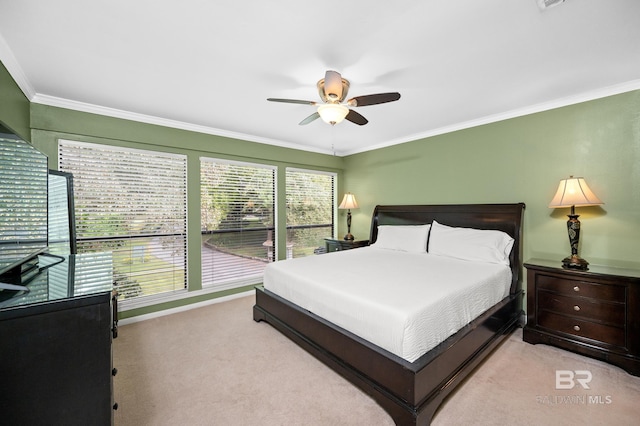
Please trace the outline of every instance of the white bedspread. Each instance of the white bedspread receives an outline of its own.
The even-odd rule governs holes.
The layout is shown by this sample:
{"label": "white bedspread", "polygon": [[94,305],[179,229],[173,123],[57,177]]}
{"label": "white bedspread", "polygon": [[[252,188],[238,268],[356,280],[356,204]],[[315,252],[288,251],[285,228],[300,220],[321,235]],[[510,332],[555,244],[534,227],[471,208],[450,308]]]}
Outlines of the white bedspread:
{"label": "white bedspread", "polygon": [[431,349],[508,295],[511,281],[511,269],[504,265],[466,261],[423,253],[412,253],[367,247],[270,263],[264,271],[264,288],[387,350],[411,362]]}

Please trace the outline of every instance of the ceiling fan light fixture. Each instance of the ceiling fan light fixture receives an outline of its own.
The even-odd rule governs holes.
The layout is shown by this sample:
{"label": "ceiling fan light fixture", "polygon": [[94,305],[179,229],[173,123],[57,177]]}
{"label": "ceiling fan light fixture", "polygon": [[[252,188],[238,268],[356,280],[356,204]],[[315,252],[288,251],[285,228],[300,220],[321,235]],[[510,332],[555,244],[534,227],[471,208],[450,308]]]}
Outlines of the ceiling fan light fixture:
{"label": "ceiling fan light fixture", "polygon": [[350,84],[348,80],[342,78],[340,74],[334,71],[327,71],[325,78],[318,81],[317,86],[320,97],[324,102],[331,103],[335,103],[342,102],[345,98],[347,96]]}
{"label": "ceiling fan light fixture", "polygon": [[326,96],[332,101],[340,101],[342,97],[342,90],[343,92],[342,84],[342,80],[341,76],[338,72],[332,71],[327,71],[325,77],[324,84],[324,88]]}
{"label": "ceiling fan light fixture", "polygon": [[[359,113],[348,107],[356,107],[381,104],[396,101],[400,99],[400,93],[396,92],[381,93],[359,96],[357,96],[344,103],[343,102],[347,95],[350,85],[349,81],[341,77],[338,72],[329,70],[325,74],[325,78],[318,81],[317,86],[320,97],[324,103],[317,107],[317,111],[302,120],[298,125],[306,125],[321,117],[324,122],[334,125],[346,120],[360,126],[368,124],[368,120]],[[316,106],[318,103],[311,101],[291,99],[273,98],[267,98],[268,101],[275,102],[310,105]]]}
{"label": "ceiling fan light fixture", "polygon": [[329,124],[335,125],[343,121],[349,112],[349,110],[346,106],[339,104],[323,104],[318,107],[318,112],[323,121]]}

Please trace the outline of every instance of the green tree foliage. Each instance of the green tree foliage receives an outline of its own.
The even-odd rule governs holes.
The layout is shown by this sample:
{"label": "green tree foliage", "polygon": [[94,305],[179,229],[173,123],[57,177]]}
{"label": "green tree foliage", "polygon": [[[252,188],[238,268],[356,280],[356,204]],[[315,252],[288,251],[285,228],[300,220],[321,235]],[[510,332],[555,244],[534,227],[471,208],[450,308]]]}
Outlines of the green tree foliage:
{"label": "green tree foliage", "polygon": [[202,161],[201,166],[201,221],[203,230],[242,229],[246,227],[254,227],[257,221],[261,226],[272,226],[273,206],[273,187],[265,188],[265,182],[273,180],[273,170],[269,169],[222,163],[214,163]]}
{"label": "green tree foliage", "polygon": [[287,192],[287,225],[331,224],[333,211],[333,178],[329,175],[304,172],[288,171],[286,184]]}

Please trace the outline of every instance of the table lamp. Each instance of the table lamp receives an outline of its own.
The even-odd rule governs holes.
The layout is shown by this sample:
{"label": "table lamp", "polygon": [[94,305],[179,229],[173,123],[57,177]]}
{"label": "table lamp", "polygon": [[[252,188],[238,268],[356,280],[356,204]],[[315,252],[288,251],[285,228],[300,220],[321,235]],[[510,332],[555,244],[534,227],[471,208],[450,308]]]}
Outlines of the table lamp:
{"label": "table lamp", "polygon": [[342,201],[338,208],[341,209],[348,209],[347,216],[347,220],[348,232],[345,236],[344,239],[348,241],[354,240],[354,236],[350,233],[351,221],[352,219],[350,209],[357,209],[358,205],[354,195],[350,193],[346,193],[344,196]]}
{"label": "table lamp", "polygon": [[562,262],[564,268],[584,270],[588,269],[588,262],[578,255],[578,248],[580,233],[580,222],[578,219],[579,215],[575,214],[575,206],[591,206],[604,204],[592,191],[585,182],[584,178],[571,176],[567,179],[561,180],[557,191],[554,197],[550,203],[548,208],[571,208],[567,223],[567,227],[571,249],[571,255],[565,258]]}

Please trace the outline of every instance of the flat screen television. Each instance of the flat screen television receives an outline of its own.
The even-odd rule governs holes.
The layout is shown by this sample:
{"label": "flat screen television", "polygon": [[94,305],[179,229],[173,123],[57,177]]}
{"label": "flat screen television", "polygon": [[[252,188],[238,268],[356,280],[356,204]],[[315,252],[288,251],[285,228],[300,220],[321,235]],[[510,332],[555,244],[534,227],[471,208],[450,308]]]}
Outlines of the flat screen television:
{"label": "flat screen television", "polygon": [[0,290],[3,291],[12,286],[21,285],[20,280],[25,278],[36,266],[38,254],[45,252],[48,246],[48,221],[47,212],[48,164],[47,157],[30,144],[19,137],[7,127],[0,123],[0,283],[4,283]]}

